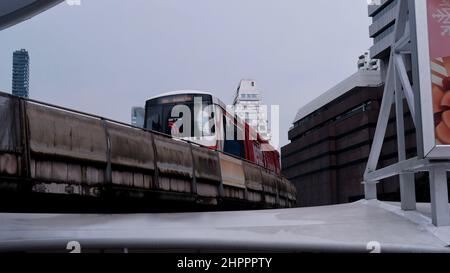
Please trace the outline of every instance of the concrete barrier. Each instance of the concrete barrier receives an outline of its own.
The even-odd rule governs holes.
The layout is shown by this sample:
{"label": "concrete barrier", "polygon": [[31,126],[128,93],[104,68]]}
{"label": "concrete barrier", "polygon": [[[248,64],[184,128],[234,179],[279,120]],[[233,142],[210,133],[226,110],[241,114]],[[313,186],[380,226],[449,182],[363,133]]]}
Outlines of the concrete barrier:
{"label": "concrete barrier", "polygon": [[247,191],[247,198],[249,201],[256,202],[262,202],[263,200],[263,187],[261,169],[259,166],[245,162],[243,162],[244,171],[246,183]]}
{"label": "concrete barrier", "polygon": [[263,169],[261,172],[262,176],[262,180],[264,195],[264,202],[268,205],[275,206],[277,203],[278,194],[277,185],[277,176],[274,175],[271,171]]}
{"label": "concrete barrier", "polygon": [[145,194],[133,194],[148,192],[156,193],[157,198],[166,198],[170,195],[169,200],[178,200],[183,199],[205,204],[218,204],[219,199],[253,203],[261,207],[292,206],[296,200],[295,186],[290,182],[259,166],[219,152],[161,135],[89,115],[32,102],[0,93],[0,120],[3,124],[0,128],[0,183],[6,183],[4,177],[25,178],[31,181],[32,191],[56,194],[73,194],[99,196],[107,188],[122,195],[145,196]]}
{"label": "concrete barrier", "polygon": [[158,180],[157,185],[158,189],[166,191],[171,191],[185,193],[192,193],[193,173],[193,165],[192,156],[189,144],[184,142],[155,134],[153,136],[156,149],[158,174]]}
{"label": "concrete barrier", "polygon": [[128,127],[118,124],[107,122],[106,129],[107,129],[105,137],[109,138],[111,147],[110,155],[111,167],[111,179],[113,185],[138,189],[154,189],[155,151],[153,145],[153,137],[150,132]]}
{"label": "concrete barrier", "polygon": [[224,197],[227,198],[234,199],[245,200],[246,196],[246,192],[245,177],[242,160],[240,160],[225,154],[219,154],[221,169],[222,179],[224,187]]}
{"label": "concrete barrier", "polygon": [[26,110],[28,122],[30,147],[31,152],[48,156],[56,156],[70,158],[80,160],[93,161],[107,163],[107,147],[105,133],[103,126],[100,120],[95,119],[60,110],[42,106],[27,102],[26,105]]}
{"label": "concrete barrier", "polygon": [[155,158],[152,138],[152,134],[141,130],[127,127],[109,122],[107,124],[107,129],[111,144],[111,162],[113,165],[124,166],[154,171],[155,167]]}
{"label": "concrete barrier", "polygon": [[239,188],[245,189],[246,187],[245,181],[245,177],[242,160],[237,159],[233,157],[224,154],[220,154],[220,163],[223,183],[224,185]]}
{"label": "concrete barrier", "polygon": [[[30,166],[31,179],[56,183],[71,184],[80,184],[100,187],[106,182],[105,175],[105,168],[107,161],[107,146],[104,128],[100,120],[53,108],[26,102],[26,111],[27,123],[29,128]],[[62,187],[57,187],[57,189],[65,189]]]}
{"label": "concrete barrier", "polygon": [[0,175],[9,176],[20,176],[22,171],[21,162],[22,157],[20,153],[24,150],[21,146],[21,135],[19,119],[19,105],[20,101],[16,98],[9,96],[0,94]]}
{"label": "concrete barrier", "polygon": [[222,181],[220,161],[218,153],[214,151],[193,145],[192,148],[192,153],[194,165],[195,173],[196,192],[199,196],[203,197],[216,198],[220,196],[221,192],[221,185]]}
{"label": "concrete barrier", "polygon": [[8,153],[1,153],[0,156],[0,173],[1,175],[12,176],[16,176],[20,175],[20,170],[19,166],[20,166],[19,158],[17,155]]}

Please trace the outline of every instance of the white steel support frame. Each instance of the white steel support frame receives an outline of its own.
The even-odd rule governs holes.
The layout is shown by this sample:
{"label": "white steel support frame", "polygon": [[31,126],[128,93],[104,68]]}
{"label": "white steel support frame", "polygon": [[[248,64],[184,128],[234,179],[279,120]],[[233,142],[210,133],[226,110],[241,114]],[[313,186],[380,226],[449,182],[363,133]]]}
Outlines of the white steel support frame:
{"label": "white steel support frame", "polygon": [[[394,42],[391,48],[391,53],[386,77],[383,97],[373,142],[364,177],[365,199],[370,200],[377,199],[377,185],[380,180],[398,175],[400,182],[401,206],[403,210],[416,210],[415,179],[415,172],[430,172],[430,183],[432,222],[435,226],[450,226],[450,215],[447,184],[447,171],[450,171],[450,159],[441,161],[434,161],[424,158],[422,147],[423,136],[422,135],[421,112],[419,100],[420,91],[419,76],[419,69],[417,59],[418,54],[416,41],[415,16],[415,0],[398,0]],[[395,104],[398,152],[399,163],[377,170],[391,110],[393,104]],[[410,159],[406,158],[403,102],[405,97],[416,129],[417,139],[418,157]],[[413,87],[407,73],[405,58],[410,58],[413,72]]]}

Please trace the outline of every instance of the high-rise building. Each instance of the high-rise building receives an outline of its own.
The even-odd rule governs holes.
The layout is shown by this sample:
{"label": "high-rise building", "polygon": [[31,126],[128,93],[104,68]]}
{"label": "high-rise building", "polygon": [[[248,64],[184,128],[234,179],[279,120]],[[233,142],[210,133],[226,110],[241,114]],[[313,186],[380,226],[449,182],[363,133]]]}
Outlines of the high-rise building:
{"label": "high-rise building", "polygon": [[29,96],[29,71],[30,73],[29,64],[29,53],[24,49],[15,51],[13,54],[12,85],[12,95],[28,98]]}
{"label": "high-rise building", "polygon": [[261,104],[261,95],[259,91],[256,86],[256,82],[253,80],[247,79],[249,80],[241,80],[234,97],[233,104],[235,112],[241,119],[245,121],[260,134],[262,138],[269,141],[271,140],[271,136],[269,128],[268,119],[268,107]]}
{"label": "high-rise building", "polygon": [[131,114],[131,125],[134,125],[132,126],[143,128],[144,126],[145,109],[142,107],[132,107]]}

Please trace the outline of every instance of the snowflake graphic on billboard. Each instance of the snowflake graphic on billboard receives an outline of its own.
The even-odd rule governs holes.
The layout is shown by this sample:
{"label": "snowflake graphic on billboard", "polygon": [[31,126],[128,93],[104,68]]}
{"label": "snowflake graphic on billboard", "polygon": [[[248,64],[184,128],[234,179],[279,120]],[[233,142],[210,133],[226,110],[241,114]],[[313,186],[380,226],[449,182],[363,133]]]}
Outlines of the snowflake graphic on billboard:
{"label": "snowflake graphic on billboard", "polygon": [[442,0],[441,4],[440,4],[438,9],[433,13],[432,17],[438,21],[441,25],[442,32],[441,35],[444,36],[450,36],[450,0]]}

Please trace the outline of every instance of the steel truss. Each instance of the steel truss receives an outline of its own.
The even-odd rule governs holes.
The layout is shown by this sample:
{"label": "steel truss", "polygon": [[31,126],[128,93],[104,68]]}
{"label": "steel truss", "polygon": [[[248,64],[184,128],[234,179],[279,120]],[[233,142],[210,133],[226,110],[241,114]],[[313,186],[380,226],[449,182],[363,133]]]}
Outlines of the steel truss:
{"label": "steel truss", "polygon": [[[423,144],[421,117],[419,74],[416,25],[415,19],[416,5],[415,0],[398,0],[396,25],[394,32],[395,38],[391,47],[390,60],[388,65],[383,97],[373,142],[364,177],[365,199],[370,200],[377,199],[377,185],[380,180],[399,175],[400,182],[401,206],[403,210],[416,210],[415,177],[415,172],[428,172],[430,179],[432,222],[435,226],[450,226],[450,215],[447,182],[447,171],[450,171],[450,154],[449,160],[435,161],[425,158],[422,148]],[[376,170],[379,161],[391,110],[393,103],[395,107],[397,133],[398,155],[399,162],[384,168]],[[403,102],[405,97],[416,129],[417,141],[417,157],[410,159],[406,158]],[[413,85],[411,83],[407,71],[406,60],[411,59]]]}

